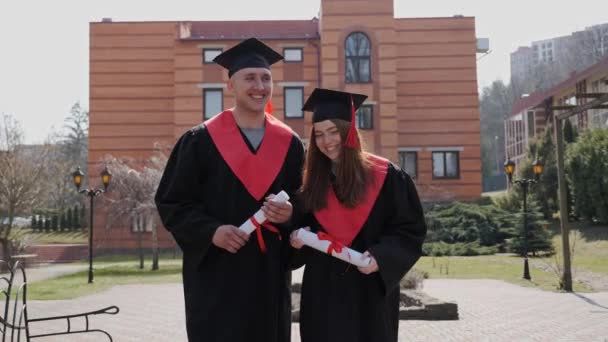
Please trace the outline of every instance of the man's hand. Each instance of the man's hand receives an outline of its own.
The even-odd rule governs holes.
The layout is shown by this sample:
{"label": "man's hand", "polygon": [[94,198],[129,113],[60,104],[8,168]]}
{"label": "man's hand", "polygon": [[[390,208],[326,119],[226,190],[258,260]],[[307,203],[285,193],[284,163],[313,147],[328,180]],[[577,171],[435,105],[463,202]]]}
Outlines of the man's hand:
{"label": "man's hand", "polygon": [[273,201],[274,195],[269,195],[266,199],[262,208],[263,211],[268,221],[275,223],[284,223],[288,221],[291,217],[293,212],[293,208],[292,204],[288,201],[284,202],[277,202]]}
{"label": "man's hand", "polygon": [[224,249],[231,253],[237,253],[238,250],[245,245],[249,238],[249,235],[243,231],[232,225],[221,225],[215,232],[212,239],[212,243],[216,246],[220,248]]}
{"label": "man's hand", "polygon": [[369,265],[365,267],[358,267],[358,270],[362,273],[368,275],[378,271],[379,267],[375,258],[367,251],[364,254],[364,256],[367,256],[371,258],[371,261]]}

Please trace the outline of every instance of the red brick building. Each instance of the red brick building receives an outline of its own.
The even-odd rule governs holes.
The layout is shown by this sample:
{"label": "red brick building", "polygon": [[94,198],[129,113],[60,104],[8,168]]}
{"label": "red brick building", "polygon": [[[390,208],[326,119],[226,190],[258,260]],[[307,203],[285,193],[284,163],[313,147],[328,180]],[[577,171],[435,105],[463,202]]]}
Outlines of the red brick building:
{"label": "red brick building", "polygon": [[[255,36],[286,56],[286,60],[273,65],[275,116],[283,120],[307,141],[310,133],[311,114],[300,111],[302,103],[315,87],[331,88],[367,94],[369,98],[358,113],[357,121],[369,149],[398,163],[414,177],[423,199],[427,201],[448,200],[471,200],[481,195],[480,125],[476,70],[476,42],[474,17],[424,18],[394,18],[393,0],[360,1],[356,0],[321,0],[320,16],[311,20],[208,22],[187,21],[175,22],[114,22],[107,20],[90,24],[90,129],[89,162],[94,165],[106,154],[144,158],[151,154],[155,142],[171,144],[187,129],[233,104],[232,96],[225,87],[227,72],[210,60],[242,39]],[[132,233],[127,229],[104,232],[99,228],[95,243],[128,248],[134,246]],[[171,241],[163,230],[161,237],[165,246]]]}

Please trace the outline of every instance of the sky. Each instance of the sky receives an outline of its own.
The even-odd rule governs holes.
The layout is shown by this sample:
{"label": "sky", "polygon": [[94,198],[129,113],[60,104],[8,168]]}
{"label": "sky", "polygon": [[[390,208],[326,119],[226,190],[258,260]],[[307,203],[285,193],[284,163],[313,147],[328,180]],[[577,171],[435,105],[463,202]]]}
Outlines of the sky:
{"label": "sky", "polygon": [[[271,20],[310,19],[318,15],[321,0],[225,0],[218,2],[207,0],[144,0],[36,0],[3,1],[0,7],[0,113],[10,114],[19,121],[24,131],[26,143],[40,143],[50,134],[61,130],[73,104],[79,102],[84,108],[88,108],[88,66],[89,22],[101,21],[105,16],[117,21],[185,20]],[[478,54],[477,74],[479,90],[498,79],[508,82],[510,77],[509,54],[519,46],[529,46],[532,41],[566,35],[595,24],[608,23],[608,1],[590,0],[567,1],[563,0],[530,0],[492,1],[470,0],[394,0],[395,16],[401,18],[463,15],[476,17],[476,36],[490,39],[490,53],[484,56]]]}

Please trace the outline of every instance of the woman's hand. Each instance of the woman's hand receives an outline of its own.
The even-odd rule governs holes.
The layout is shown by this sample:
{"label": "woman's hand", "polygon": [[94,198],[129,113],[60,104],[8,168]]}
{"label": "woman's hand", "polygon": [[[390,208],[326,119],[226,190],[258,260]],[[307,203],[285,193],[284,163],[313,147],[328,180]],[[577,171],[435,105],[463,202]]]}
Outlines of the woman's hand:
{"label": "woman's hand", "polygon": [[[301,249],[301,248],[304,244],[302,240],[298,238],[297,237],[297,231],[298,230],[294,231],[290,234],[290,243],[293,248],[297,249]],[[305,230],[310,231],[310,227],[304,227]]]}
{"label": "woman's hand", "polygon": [[366,251],[363,255],[371,258],[371,261],[369,265],[364,267],[358,267],[359,271],[364,274],[368,275],[373,273],[379,271],[379,267],[376,260],[369,252],[370,251]]}

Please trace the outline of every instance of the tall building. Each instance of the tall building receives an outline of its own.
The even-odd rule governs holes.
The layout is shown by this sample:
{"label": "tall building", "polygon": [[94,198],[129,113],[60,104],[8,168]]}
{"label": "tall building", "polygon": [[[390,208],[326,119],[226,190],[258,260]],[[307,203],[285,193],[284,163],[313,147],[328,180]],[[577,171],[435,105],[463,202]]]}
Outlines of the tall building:
{"label": "tall building", "polygon": [[[369,97],[357,114],[357,123],[370,150],[399,164],[414,178],[424,201],[471,200],[481,195],[480,121],[476,73],[475,18],[458,16],[442,18],[394,18],[393,0],[377,0],[372,3],[353,0],[321,0],[320,17],[311,20],[247,21],[112,22],[108,20],[90,23],[90,129],[89,164],[95,164],[106,154],[144,158],[151,154],[157,142],[171,145],[189,128],[233,105],[234,98],[226,88],[227,72],[211,61],[215,56],[247,37],[257,37],[285,56],[285,61],[273,65],[275,116],[290,126],[307,141],[311,130],[311,114],[300,111],[303,101],[317,86],[367,94]],[[130,231],[119,233],[97,234],[99,241],[107,241],[114,246],[131,247]]]}

